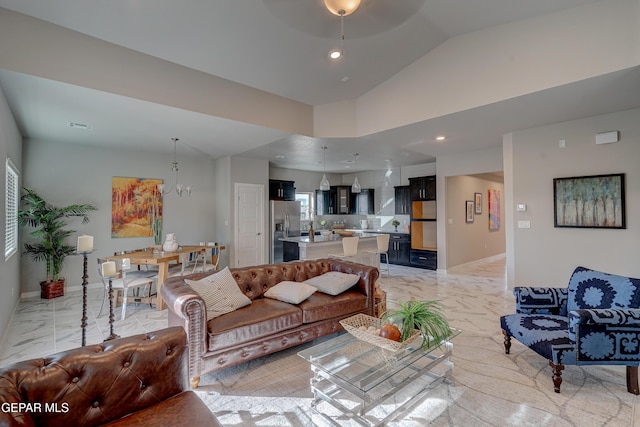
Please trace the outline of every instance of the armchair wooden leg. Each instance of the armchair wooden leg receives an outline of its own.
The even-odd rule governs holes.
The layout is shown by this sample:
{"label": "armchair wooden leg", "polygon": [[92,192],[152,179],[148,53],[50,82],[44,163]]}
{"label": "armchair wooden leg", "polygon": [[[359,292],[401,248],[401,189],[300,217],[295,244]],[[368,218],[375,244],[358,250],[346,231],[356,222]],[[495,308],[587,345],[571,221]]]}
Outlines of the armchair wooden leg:
{"label": "armchair wooden leg", "polygon": [[198,386],[201,378],[200,379],[200,376],[189,379],[191,380],[190,381],[190,382],[192,389],[196,389]]}
{"label": "armchair wooden leg", "polygon": [[504,336],[504,340],[505,354],[510,354],[511,342],[511,336],[507,334],[508,333],[504,330],[502,330],[502,332]]}
{"label": "armchair wooden leg", "polygon": [[640,390],[638,382],[638,366],[626,366],[626,374],[627,388],[628,392],[636,395],[640,395]]}
{"label": "armchair wooden leg", "polygon": [[562,370],[566,369],[565,368],[564,365],[560,364],[556,365],[551,361],[549,361],[549,366],[553,369],[553,373],[552,377],[554,385],[554,390],[556,393],[560,393],[560,388],[562,381],[562,376],[561,378]]}

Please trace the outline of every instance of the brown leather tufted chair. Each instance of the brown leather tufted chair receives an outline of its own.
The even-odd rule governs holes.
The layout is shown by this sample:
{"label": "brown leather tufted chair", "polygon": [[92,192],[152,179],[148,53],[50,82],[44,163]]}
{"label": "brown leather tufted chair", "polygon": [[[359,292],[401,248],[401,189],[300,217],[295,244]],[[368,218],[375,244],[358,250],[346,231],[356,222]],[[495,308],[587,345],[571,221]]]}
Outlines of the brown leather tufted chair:
{"label": "brown leather tufted chair", "polygon": [[128,337],[66,351],[47,357],[19,362],[0,369],[0,426],[41,426],[54,427],[87,426],[156,425],[221,426],[211,412],[196,394],[188,389],[188,356],[185,331],[178,326],[145,334]]}

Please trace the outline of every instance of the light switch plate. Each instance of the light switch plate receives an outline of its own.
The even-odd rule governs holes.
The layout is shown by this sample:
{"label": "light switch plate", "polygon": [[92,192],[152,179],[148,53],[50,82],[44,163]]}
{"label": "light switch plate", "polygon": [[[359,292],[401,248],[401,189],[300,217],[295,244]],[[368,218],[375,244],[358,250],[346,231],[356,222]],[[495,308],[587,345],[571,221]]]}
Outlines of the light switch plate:
{"label": "light switch plate", "polygon": [[527,209],[527,205],[524,203],[518,203],[517,206],[517,211],[520,212],[525,212]]}
{"label": "light switch plate", "polygon": [[530,221],[526,220],[520,220],[522,221],[518,221],[518,228],[524,229],[528,229],[531,228],[531,224]]}

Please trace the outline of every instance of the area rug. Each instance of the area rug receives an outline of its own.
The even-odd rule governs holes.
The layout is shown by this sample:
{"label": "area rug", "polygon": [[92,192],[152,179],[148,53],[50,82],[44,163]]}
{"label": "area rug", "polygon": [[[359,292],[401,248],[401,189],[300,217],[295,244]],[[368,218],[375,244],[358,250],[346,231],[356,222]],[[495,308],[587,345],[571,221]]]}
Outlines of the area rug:
{"label": "area rug", "polygon": [[[546,361],[517,342],[512,346],[512,354],[504,355],[500,338],[463,333],[454,341],[454,385],[440,384],[410,411],[387,425],[391,426],[414,427],[430,425],[437,426],[633,426],[633,407],[636,397],[626,392],[624,376],[620,372],[599,367],[582,367],[568,366],[563,375],[562,394],[554,393],[549,368]],[[312,398],[309,383],[311,376],[309,364],[296,353],[312,344],[307,344],[237,366],[203,376],[197,392],[224,426],[323,426],[331,424],[310,409]],[[323,409],[335,425],[344,426],[360,425],[324,403]]]}

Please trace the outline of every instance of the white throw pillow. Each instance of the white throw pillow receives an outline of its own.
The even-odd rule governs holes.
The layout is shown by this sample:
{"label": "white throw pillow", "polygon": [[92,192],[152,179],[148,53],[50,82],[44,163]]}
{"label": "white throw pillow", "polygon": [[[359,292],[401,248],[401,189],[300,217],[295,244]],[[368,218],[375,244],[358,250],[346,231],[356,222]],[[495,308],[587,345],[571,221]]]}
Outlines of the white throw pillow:
{"label": "white throw pillow", "polygon": [[224,269],[197,281],[185,279],[185,282],[201,296],[204,300],[207,312],[207,321],[226,313],[232,312],[237,309],[251,304],[251,300],[240,290],[228,267]]}
{"label": "white throw pillow", "polygon": [[293,304],[298,304],[310,297],[318,289],[302,282],[287,281],[283,281],[270,288],[265,292],[264,296],[270,298]]}
{"label": "white throw pillow", "polygon": [[318,291],[324,293],[335,296],[347,290],[358,283],[360,276],[356,274],[351,274],[333,271],[305,280],[305,283],[316,287]]}

